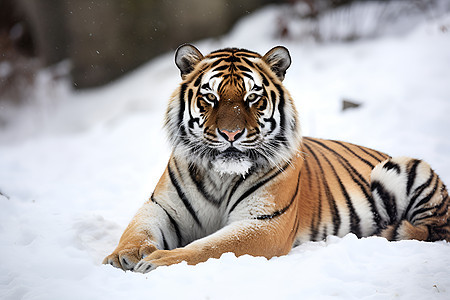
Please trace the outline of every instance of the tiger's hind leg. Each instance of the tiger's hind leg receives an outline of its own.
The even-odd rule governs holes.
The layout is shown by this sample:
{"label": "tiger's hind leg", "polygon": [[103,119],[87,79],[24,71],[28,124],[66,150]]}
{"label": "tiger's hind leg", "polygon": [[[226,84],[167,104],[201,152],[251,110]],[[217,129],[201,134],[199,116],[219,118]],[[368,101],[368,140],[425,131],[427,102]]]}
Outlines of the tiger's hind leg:
{"label": "tiger's hind leg", "polygon": [[445,186],[436,173],[432,170],[428,164],[420,160],[403,157],[397,157],[385,161],[376,166],[371,173],[371,187],[376,209],[382,224],[377,234],[391,240],[414,239],[427,241],[446,240],[450,242],[450,198]]}

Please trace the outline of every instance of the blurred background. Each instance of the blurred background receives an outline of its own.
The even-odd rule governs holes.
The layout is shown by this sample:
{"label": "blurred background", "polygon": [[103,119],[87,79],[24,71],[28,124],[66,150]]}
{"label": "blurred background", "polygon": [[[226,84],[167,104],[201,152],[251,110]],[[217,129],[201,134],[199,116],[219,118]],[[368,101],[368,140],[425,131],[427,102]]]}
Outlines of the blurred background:
{"label": "blurred background", "polygon": [[204,38],[218,36],[227,32],[238,18],[266,4],[277,1],[263,0],[231,1],[227,0],[166,0],[162,1],[148,0],[129,0],[125,1],[107,0],[92,1],[88,0],[0,0],[0,62],[9,61],[13,70],[6,76],[2,74],[1,80],[2,92],[12,88],[16,81],[30,81],[36,68],[50,66],[67,59],[71,65],[70,73],[74,87],[80,89],[102,85],[115,79],[161,53],[176,48],[179,44]]}
{"label": "blurred background", "polygon": [[[52,66],[62,61],[70,63],[70,78],[74,88],[81,89],[103,85],[134,69],[157,55],[176,48],[180,44],[222,35],[229,31],[238,19],[265,5],[272,3],[288,3],[293,6],[301,2],[307,9],[296,17],[313,19],[329,10],[356,2],[368,2],[359,0],[249,0],[243,1],[221,0],[126,0],[122,1],[110,0],[0,0],[0,101],[10,98],[18,102],[27,95],[22,83],[32,83],[36,69]],[[273,25],[280,36],[287,36],[289,33],[281,18],[279,23]],[[425,10],[430,1],[410,1],[416,8]],[[61,70],[54,70],[56,77],[64,75]]]}
{"label": "blurred background", "polygon": [[[332,41],[350,42],[364,38],[370,38],[386,32],[386,24],[396,23],[391,31],[407,31],[413,22],[407,20],[411,15],[416,20],[433,17],[436,11],[444,12],[449,10],[448,1],[420,0],[405,1],[319,0],[249,0],[243,1],[221,0],[125,0],[121,1],[111,0],[0,0],[0,129],[15,121],[10,111],[27,104],[36,104],[28,109],[38,111],[50,102],[54,107],[65,96],[55,91],[62,88],[56,83],[64,81],[72,91],[81,91],[101,87],[129,73],[157,56],[175,50],[181,43],[218,39],[230,31],[238,20],[263,7],[281,5],[276,21],[271,24],[270,36],[264,39],[285,42],[312,40],[316,43],[326,43]],[[258,28],[250,28],[245,31],[249,40],[258,35]],[[377,5],[361,5],[374,2]],[[45,105],[37,104],[41,100]]]}

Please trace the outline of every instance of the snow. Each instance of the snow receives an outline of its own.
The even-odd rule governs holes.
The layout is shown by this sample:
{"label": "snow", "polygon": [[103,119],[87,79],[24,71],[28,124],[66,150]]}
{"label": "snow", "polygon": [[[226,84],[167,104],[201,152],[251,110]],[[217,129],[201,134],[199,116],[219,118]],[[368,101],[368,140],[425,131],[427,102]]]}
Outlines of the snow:
{"label": "snow", "polygon": [[[147,200],[164,169],[170,152],[162,127],[166,101],[179,82],[179,73],[173,62],[173,52],[156,59],[124,78],[105,87],[78,93],[73,92],[63,83],[53,87],[43,73],[36,95],[38,101],[21,110],[0,106],[0,111],[16,121],[0,131],[0,299],[161,299],[253,299],[275,297],[281,299],[450,299],[450,244],[445,242],[428,243],[415,241],[390,242],[378,237],[358,239],[352,234],[343,238],[329,237],[326,241],[306,243],[295,248],[286,256],[270,259],[229,254],[195,266],[182,264],[159,268],[145,275],[122,271],[101,264],[103,258],[114,249],[123,230],[142,203]],[[290,50],[293,61],[284,82],[296,100],[305,135],[339,139],[369,146],[395,155],[406,155],[426,159],[446,183],[450,184],[450,32],[450,10],[432,18],[409,18],[409,31],[398,30],[393,22],[391,30],[370,39],[360,39],[350,43],[335,41],[320,43],[295,39],[280,40],[274,36],[274,24],[286,10],[286,6],[270,6],[243,18],[229,34],[219,39],[201,41],[195,44],[204,53],[221,47],[238,46],[264,53],[278,44],[283,44]],[[362,103],[360,108],[340,111],[343,98]],[[300,26],[296,21],[288,26]]]}

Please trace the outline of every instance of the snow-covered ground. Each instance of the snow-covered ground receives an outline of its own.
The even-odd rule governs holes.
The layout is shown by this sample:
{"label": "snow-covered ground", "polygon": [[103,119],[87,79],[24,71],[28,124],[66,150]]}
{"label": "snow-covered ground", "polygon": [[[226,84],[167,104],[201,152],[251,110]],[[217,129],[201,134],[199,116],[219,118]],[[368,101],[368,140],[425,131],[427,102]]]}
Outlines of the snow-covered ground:
{"label": "snow-covered ground", "polygon": [[[450,299],[450,244],[445,242],[428,243],[415,241],[390,242],[378,237],[358,239],[351,234],[343,238],[329,237],[325,242],[307,243],[296,247],[289,255],[268,260],[258,257],[226,255],[192,267],[185,264],[159,268],[145,275],[122,271],[101,264],[102,258],[113,250],[124,228],[138,208],[150,195],[165,166],[170,151],[162,129],[162,122],[166,101],[180,80],[171,53],[167,53],[110,86],[75,94],[64,86],[53,86],[44,79],[36,94],[39,101],[28,108],[11,114],[17,121],[0,133],[0,299],[257,299],[274,297],[281,299]],[[369,146],[396,155],[407,155],[426,159],[448,185],[450,178],[450,13],[410,19],[406,31],[404,18],[399,29],[395,22],[381,34],[351,42],[332,42],[318,43],[294,37],[280,40],[274,36],[274,26],[290,8],[271,6],[247,16],[227,35],[219,39],[201,41],[195,45],[205,53],[221,47],[236,46],[258,51],[262,54],[279,43],[290,48],[293,63],[284,82],[296,100],[305,135],[339,139]],[[360,108],[341,112],[341,101],[346,98],[363,104]],[[294,20],[286,26],[296,35],[304,23]]]}

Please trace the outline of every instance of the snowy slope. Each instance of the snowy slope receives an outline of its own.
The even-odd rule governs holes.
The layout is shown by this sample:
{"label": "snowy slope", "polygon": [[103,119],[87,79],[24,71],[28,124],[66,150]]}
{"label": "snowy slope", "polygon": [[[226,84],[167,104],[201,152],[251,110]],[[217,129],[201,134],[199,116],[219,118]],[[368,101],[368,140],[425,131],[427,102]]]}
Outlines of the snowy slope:
{"label": "snowy slope", "polygon": [[[358,239],[351,234],[343,238],[329,237],[325,242],[307,243],[293,249],[289,255],[271,259],[246,256],[238,258],[231,254],[194,266],[183,264],[160,268],[146,275],[124,272],[101,264],[102,258],[112,251],[129,220],[151,193],[167,161],[169,150],[162,128],[162,120],[166,101],[180,80],[171,52],[151,62],[132,74],[106,87],[76,94],[62,86],[41,97],[55,97],[40,102],[40,116],[30,116],[30,110],[17,113],[20,122],[0,132],[0,299],[193,299],[255,299],[275,297],[279,299],[450,299],[450,244],[443,242],[427,243],[415,241],[389,242],[377,237]],[[378,37],[349,43],[335,42],[320,44],[296,39],[278,40],[274,35],[273,26],[287,7],[272,6],[255,13],[242,20],[230,34],[217,40],[207,40],[195,44],[205,53],[221,47],[234,46],[248,48],[263,53],[279,43],[290,48],[293,63],[284,82],[296,100],[305,135],[339,139],[366,145],[396,155],[407,155],[426,159],[449,185],[450,178],[450,14],[432,18],[410,20],[409,30],[388,30]],[[341,102],[344,97],[362,103],[361,108],[341,112]]]}

